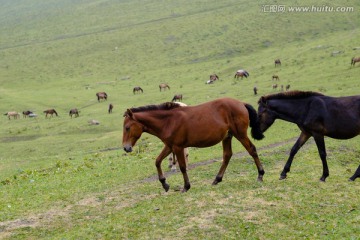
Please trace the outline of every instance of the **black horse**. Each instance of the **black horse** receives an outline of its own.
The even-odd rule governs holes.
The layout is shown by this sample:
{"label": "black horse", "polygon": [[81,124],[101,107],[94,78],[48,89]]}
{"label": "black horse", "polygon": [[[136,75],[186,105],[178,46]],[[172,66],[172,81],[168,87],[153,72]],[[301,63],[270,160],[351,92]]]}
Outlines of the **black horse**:
{"label": "black horse", "polygon": [[[260,123],[261,132],[264,132],[273,124],[276,119],[280,119],[297,124],[301,131],[300,136],[292,148],[288,159],[279,179],[285,179],[290,169],[294,156],[310,137],[314,137],[323,166],[323,174],[319,180],[324,181],[329,175],[329,171],[326,159],[326,152],[324,136],[336,139],[350,139],[360,135],[360,95],[343,97],[334,97],[326,96],[322,94],[314,92],[290,91],[283,93],[275,94],[261,97],[258,102],[259,106],[258,111],[258,119]],[[349,179],[353,181],[360,176],[360,164],[355,174]]]}

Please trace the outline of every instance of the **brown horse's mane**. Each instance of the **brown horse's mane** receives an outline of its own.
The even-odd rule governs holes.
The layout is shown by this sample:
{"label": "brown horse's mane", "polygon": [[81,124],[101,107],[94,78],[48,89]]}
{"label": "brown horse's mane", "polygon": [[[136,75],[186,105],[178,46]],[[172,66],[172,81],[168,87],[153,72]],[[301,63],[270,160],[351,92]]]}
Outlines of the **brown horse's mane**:
{"label": "brown horse's mane", "polygon": [[290,92],[285,92],[274,94],[269,95],[261,97],[259,101],[257,102],[259,103],[263,101],[271,100],[276,99],[298,99],[310,97],[315,96],[325,96],[322,94],[317,92],[307,91],[288,91]]}
{"label": "brown horse's mane", "polygon": [[133,108],[129,109],[134,113],[139,112],[149,111],[158,110],[169,110],[180,107],[180,105],[176,103],[172,102],[167,102],[157,105],[150,105]]}

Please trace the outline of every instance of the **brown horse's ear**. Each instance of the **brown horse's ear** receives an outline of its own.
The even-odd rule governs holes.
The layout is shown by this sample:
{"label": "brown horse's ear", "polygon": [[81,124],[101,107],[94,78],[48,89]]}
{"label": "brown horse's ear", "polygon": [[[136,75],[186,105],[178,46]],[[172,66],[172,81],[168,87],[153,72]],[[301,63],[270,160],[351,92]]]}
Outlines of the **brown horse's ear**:
{"label": "brown horse's ear", "polygon": [[129,116],[127,117],[133,118],[133,112],[129,109],[128,108],[125,114],[125,116]]}

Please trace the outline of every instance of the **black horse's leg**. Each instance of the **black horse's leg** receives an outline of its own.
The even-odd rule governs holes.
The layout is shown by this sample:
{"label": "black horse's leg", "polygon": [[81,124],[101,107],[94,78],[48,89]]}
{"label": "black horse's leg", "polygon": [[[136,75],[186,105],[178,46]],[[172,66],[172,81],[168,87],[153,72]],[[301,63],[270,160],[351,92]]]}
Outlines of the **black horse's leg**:
{"label": "black horse's leg", "polygon": [[158,172],[159,180],[162,184],[163,187],[166,192],[168,191],[170,186],[166,183],[166,179],[163,174],[161,166],[162,160],[168,156],[171,152],[171,150],[168,146],[164,146],[164,147],[159,155],[156,159],[155,164]]}
{"label": "black horse's leg", "polygon": [[352,181],[353,181],[357,178],[360,177],[360,164],[353,176],[352,177],[351,176],[349,180]]}
{"label": "black horse's leg", "polygon": [[238,140],[240,141],[247,151],[252,157],[253,158],[258,170],[258,176],[257,180],[261,182],[262,180],[263,182],[263,176],[265,173],[265,172],[261,163],[259,159],[255,145],[251,142],[249,138],[247,136],[240,139]]}
{"label": "black horse's leg", "polygon": [[287,174],[290,170],[292,162],[294,157],[298,151],[306,142],[310,137],[311,135],[302,131],[299,137],[296,142],[292,148],[290,152],[289,157],[285,165],[281,174],[280,175],[280,180],[282,180],[286,178],[287,176]]}
{"label": "black horse's leg", "polygon": [[327,153],[326,155],[326,151],[324,137],[323,135],[314,135],[314,137],[318,150],[322,162],[323,168],[323,173],[320,179],[320,181],[321,181],[325,182],[326,179],[329,175],[329,171],[326,159]]}
{"label": "black horse's leg", "polygon": [[184,187],[182,191],[183,192],[185,192],[189,190],[191,186],[190,183],[189,178],[187,174],[187,170],[185,158],[184,152],[184,148],[181,148],[175,147],[173,150],[176,156],[178,164],[179,164],[180,171],[181,171],[183,176],[184,182]]}
{"label": "black horse's leg", "polygon": [[222,181],[223,176],[227,167],[231,157],[232,157],[232,142],[231,144],[232,139],[232,135],[228,135],[222,142],[223,150],[223,159],[222,164],[216,177],[212,184],[213,185],[215,185]]}

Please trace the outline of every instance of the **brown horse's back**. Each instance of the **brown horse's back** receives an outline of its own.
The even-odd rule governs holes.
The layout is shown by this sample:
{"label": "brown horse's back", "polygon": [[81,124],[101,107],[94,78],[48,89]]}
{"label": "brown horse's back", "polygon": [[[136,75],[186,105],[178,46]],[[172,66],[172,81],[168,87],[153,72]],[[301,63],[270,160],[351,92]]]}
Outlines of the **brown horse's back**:
{"label": "brown horse's back", "polygon": [[[174,139],[175,142],[180,142],[186,140],[190,140],[187,144],[188,146],[201,147],[207,147],[218,143],[219,139],[223,139],[228,135],[229,131],[236,137],[247,136],[247,129],[249,125],[249,115],[244,103],[241,102],[234,99],[226,98],[222,98],[195,106],[185,107],[174,109],[175,114],[172,114],[169,120],[170,124],[175,124],[176,132],[181,132],[184,134],[177,134],[177,139]],[[197,139],[197,142],[191,142],[191,139]],[[196,129],[196,131],[188,131],[188,129]],[[202,136],[199,142],[199,137],[192,135]]]}

